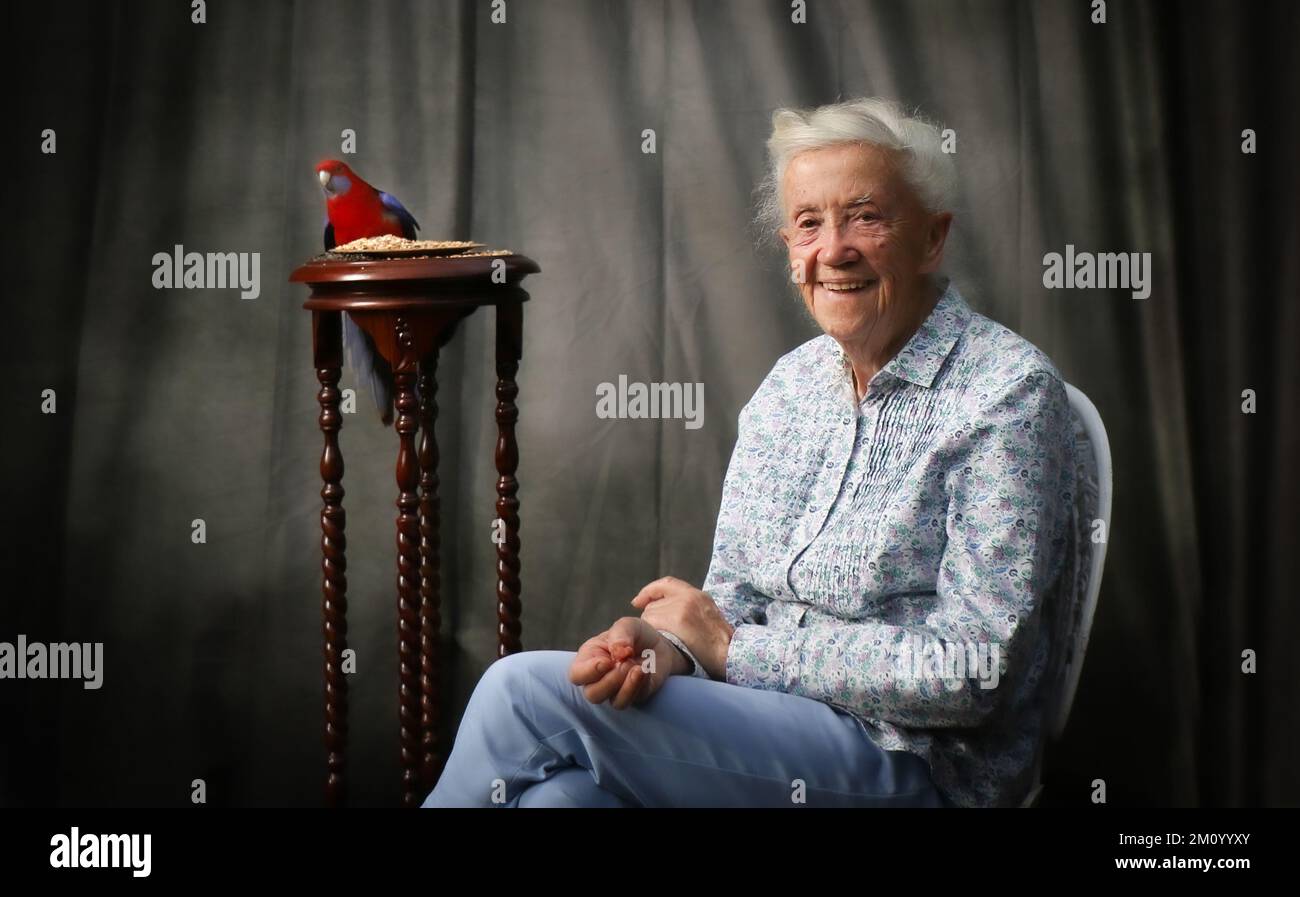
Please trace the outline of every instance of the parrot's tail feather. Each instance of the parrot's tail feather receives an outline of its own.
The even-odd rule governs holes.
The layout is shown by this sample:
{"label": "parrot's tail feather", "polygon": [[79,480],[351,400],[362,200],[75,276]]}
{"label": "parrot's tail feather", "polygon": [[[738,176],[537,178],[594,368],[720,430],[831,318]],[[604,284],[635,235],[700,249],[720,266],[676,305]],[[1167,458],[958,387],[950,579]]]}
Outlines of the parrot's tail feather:
{"label": "parrot's tail feather", "polygon": [[348,363],[353,369],[359,385],[367,385],[384,425],[391,425],[393,418],[393,384],[390,366],[377,351],[371,339],[352,318],[350,314],[344,312],[343,342]]}

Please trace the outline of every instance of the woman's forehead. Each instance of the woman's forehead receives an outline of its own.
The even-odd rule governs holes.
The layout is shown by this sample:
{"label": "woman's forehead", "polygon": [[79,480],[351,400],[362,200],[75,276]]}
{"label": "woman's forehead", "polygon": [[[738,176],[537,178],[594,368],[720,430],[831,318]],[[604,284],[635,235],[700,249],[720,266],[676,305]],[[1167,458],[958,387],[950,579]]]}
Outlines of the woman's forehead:
{"label": "woman's forehead", "polygon": [[786,168],[783,179],[783,192],[788,200],[818,206],[847,205],[869,197],[879,200],[898,191],[900,177],[896,162],[890,151],[870,145],[846,144],[801,153],[792,158]]}

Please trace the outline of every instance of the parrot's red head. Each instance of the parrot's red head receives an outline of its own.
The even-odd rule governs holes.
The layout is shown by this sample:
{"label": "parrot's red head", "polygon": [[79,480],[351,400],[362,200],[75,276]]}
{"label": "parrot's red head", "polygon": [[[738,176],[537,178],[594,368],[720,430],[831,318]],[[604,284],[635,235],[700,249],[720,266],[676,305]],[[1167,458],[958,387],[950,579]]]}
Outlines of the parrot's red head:
{"label": "parrot's red head", "polygon": [[318,178],[327,200],[333,199],[348,192],[351,187],[358,182],[364,184],[345,163],[337,160],[324,160],[316,166]]}

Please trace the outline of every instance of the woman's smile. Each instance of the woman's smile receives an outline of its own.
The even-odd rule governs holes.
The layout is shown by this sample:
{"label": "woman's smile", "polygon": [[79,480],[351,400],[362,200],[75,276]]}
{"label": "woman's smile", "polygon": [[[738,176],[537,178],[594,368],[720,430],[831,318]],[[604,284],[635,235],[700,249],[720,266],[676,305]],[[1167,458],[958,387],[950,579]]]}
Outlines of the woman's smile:
{"label": "woman's smile", "polygon": [[854,280],[842,279],[822,281],[817,282],[813,300],[826,304],[831,304],[849,301],[854,303],[873,293],[878,286],[878,279],[872,278],[862,278]]}
{"label": "woman's smile", "polygon": [[876,283],[875,279],[864,279],[850,280],[820,281],[819,285],[833,292],[857,292]]}

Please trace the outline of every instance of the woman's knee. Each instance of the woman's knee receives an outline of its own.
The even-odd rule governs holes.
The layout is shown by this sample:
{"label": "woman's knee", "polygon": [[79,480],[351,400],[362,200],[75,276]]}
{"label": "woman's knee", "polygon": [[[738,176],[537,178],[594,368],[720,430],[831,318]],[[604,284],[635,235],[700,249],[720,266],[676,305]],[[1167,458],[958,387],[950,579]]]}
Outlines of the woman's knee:
{"label": "woman's knee", "polygon": [[485,698],[497,703],[502,699],[516,698],[532,693],[537,686],[542,685],[553,687],[566,685],[573,687],[568,678],[568,671],[575,656],[574,652],[550,650],[536,650],[519,652],[497,659],[487,668],[476,687],[473,699]]}
{"label": "woman's knee", "polygon": [[468,703],[460,725],[464,728],[485,731],[497,730],[512,718],[527,718],[531,720],[549,709],[560,711],[569,703],[561,690],[578,688],[568,682],[568,669],[575,654],[571,652],[549,651],[525,651],[501,657],[489,665],[476,685]]}

